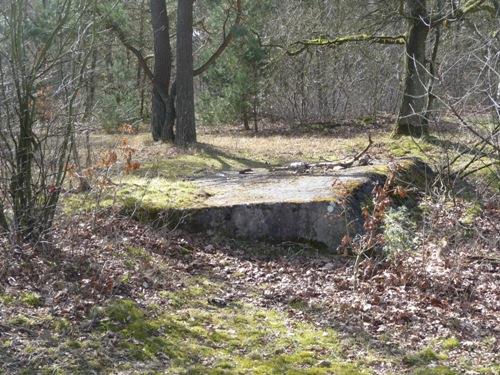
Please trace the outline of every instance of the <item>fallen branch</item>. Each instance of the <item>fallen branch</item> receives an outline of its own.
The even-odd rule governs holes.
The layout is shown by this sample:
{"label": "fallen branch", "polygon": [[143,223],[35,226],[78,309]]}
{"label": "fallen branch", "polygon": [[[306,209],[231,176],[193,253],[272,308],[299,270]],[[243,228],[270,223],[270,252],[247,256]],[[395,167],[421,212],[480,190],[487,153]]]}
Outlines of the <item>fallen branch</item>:
{"label": "fallen branch", "polygon": [[369,133],[368,138],[369,142],[367,146],[350,160],[346,162],[324,162],[309,164],[311,163],[300,162],[296,162],[292,163],[287,166],[274,168],[271,170],[276,171],[301,171],[310,170],[318,168],[327,169],[332,169],[336,168],[345,169],[353,167],[356,162],[360,161],[363,156],[367,153],[373,144],[373,141]]}

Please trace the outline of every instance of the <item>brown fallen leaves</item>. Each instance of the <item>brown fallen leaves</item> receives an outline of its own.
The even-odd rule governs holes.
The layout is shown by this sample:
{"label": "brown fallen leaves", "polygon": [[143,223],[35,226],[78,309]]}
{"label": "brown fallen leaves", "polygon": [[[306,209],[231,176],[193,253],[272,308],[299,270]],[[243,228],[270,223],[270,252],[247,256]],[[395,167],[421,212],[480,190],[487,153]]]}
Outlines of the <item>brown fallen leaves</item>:
{"label": "brown fallen leaves", "polygon": [[[222,282],[221,301],[238,300],[265,307],[284,309],[292,317],[313,322],[321,326],[333,326],[343,338],[354,341],[347,355],[353,358],[364,358],[368,350],[377,352],[383,358],[413,351],[451,337],[459,338],[461,345],[450,353],[448,363],[460,371],[464,358],[473,369],[493,363],[499,346],[500,322],[498,239],[500,218],[498,205],[491,203],[469,224],[463,224],[460,219],[467,213],[467,205],[445,206],[428,201],[423,227],[416,235],[420,236],[422,245],[415,252],[402,254],[387,263],[365,258],[359,265],[357,290],[353,289],[354,259],[323,254],[300,244],[273,245],[243,242],[158,230],[108,212],[99,216],[81,215],[58,225],[51,245],[37,249],[30,247],[12,248],[6,238],[1,239],[0,276],[0,293],[16,295],[26,291],[35,291],[42,296],[43,303],[41,307],[76,324],[87,325],[90,308],[119,295],[146,304],[154,300],[158,290],[177,290],[191,276],[201,274]],[[23,307],[0,304],[0,334],[16,335],[16,328],[7,323]]]}

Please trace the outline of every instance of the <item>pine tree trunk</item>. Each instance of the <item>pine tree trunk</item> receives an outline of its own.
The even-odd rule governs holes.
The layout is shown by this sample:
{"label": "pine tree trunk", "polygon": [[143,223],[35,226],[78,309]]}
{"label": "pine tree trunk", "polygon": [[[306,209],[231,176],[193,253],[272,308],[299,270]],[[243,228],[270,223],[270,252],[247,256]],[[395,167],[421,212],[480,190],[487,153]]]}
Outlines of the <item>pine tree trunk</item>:
{"label": "pine tree trunk", "polygon": [[426,43],[429,32],[429,26],[422,20],[426,15],[426,6],[425,1],[417,1],[407,0],[412,17],[409,21],[409,26],[408,39],[406,45],[406,57],[405,68],[406,68],[403,97],[396,127],[394,131],[394,135],[410,135],[416,137],[420,137],[428,134],[428,124],[425,118],[426,114],[427,92],[429,76],[426,70]]}
{"label": "pine tree trunk", "polygon": [[177,116],[175,144],[183,146],[196,143],[196,126],[195,121],[193,75],[193,44],[192,40],[193,32],[193,0],[178,0],[177,29],[177,53],[176,104],[176,118]]}
{"label": "pine tree trunk", "polygon": [[150,5],[151,17],[154,36],[154,49],[155,53],[154,70],[154,77],[155,85],[152,92],[151,127],[152,135],[154,140],[173,141],[174,137],[173,130],[169,129],[167,125],[167,112],[169,108],[169,88],[171,76],[172,62],[169,28],[169,20],[167,12],[165,0],[151,0]]}

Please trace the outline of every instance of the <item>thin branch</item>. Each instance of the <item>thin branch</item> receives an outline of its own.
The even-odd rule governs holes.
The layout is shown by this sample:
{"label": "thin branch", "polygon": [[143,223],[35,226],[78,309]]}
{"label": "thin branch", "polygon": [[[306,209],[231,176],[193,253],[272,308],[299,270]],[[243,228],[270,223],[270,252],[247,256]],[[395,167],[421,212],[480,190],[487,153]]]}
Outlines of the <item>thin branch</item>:
{"label": "thin branch", "polygon": [[122,44],[135,55],[141,67],[144,71],[149,80],[152,82],[154,81],[154,75],[148,65],[147,60],[148,56],[144,57],[142,53],[130,43],[125,33],[116,22],[108,19],[107,22],[107,27],[111,29],[116,35]]}
{"label": "thin branch", "polygon": [[212,55],[204,64],[197,68],[193,72],[194,77],[203,73],[222,55],[225,50],[229,45],[233,39],[235,35],[235,28],[241,24],[242,18],[242,0],[236,0],[236,17],[233,25],[230,31],[227,35],[226,32],[226,23],[229,18],[229,13],[224,23],[223,30],[223,39],[221,43],[217,49]]}
{"label": "thin branch", "polygon": [[435,27],[446,22],[454,22],[463,19],[466,15],[478,12],[483,11],[490,13],[493,17],[498,16],[495,1],[493,4],[489,4],[484,0],[469,0],[462,5],[456,9],[450,12],[443,14],[439,14],[434,17],[431,17],[427,22],[429,25],[429,27]]}
{"label": "thin branch", "polygon": [[344,36],[333,39],[319,38],[295,42],[292,46],[299,46],[301,47],[294,51],[287,50],[286,54],[290,56],[298,55],[310,47],[336,47],[344,44],[356,42],[369,42],[377,44],[390,45],[404,45],[406,42],[406,38],[404,35],[394,36],[379,36],[367,34],[358,34],[354,35]]}

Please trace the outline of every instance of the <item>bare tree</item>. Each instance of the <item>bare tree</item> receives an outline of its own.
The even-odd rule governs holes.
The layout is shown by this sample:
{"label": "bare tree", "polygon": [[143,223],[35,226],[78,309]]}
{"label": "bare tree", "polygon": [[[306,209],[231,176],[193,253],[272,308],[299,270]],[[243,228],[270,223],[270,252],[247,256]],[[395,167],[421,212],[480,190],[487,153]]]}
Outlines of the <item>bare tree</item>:
{"label": "bare tree", "polygon": [[[22,0],[10,0],[3,3],[0,9],[1,23],[6,27],[1,29],[0,42],[0,227],[15,234],[17,239],[37,241],[45,237],[52,225],[57,205],[62,189],[73,144],[71,142],[75,124],[82,111],[77,111],[84,74],[92,48],[83,51],[83,47],[91,45],[91,22],[83,22],[88,12],[88,3],[69,0],[56,0],[43,2]],[[45,29],[36,34],[32,32],[34,24],[40,25],[40,19],[44,19]]]}
{"label": "bare tree", "polygon": [[428,65],[427,52],[428,35],[432,29],[438,28],[442,25],[462,20],[468,14],[481,11],[487,11],[494,15],[496,12],[487,0],[467,0],[461,6],[459,1],[446,2],[441,0],[436,1],[435,8],[430,7],[427,0],[405,0],[400,3],[400,14],[407,20],[408,28],[405,52],[405,73],[404,90],[397,123],[394,131],[394,135],[410,135],[418,137],[428,134],[428,125],[427,110],[428,98],[427,94],[429,82],[433,79],[430,70],[432,70],[432,60]]}

